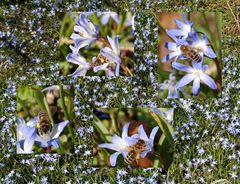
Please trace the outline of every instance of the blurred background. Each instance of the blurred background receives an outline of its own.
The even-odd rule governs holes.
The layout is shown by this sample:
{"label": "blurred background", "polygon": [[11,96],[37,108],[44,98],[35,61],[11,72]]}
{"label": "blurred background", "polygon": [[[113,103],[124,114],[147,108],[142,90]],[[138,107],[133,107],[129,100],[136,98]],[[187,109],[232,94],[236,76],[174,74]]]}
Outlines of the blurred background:
{"label": "blurred background", "polygon": [[[59,86],[52,90],[41,91],[49,86],[19,86],[17,89],[17,116],[23,118],[26,123],[30,120],[37,116],[38,116],[39,111],[46,111],[47,105],[51,112],[53,120],[55,124],[60,123],[65,120],[69,120],[70,122],[64,129],[59,137],[60,143],[60,148],[56,150],[53,146],[50,152],[64,153],[73,152],[74,138],[72,126],[73,126],[72,122],[74,117],[74,113],[73,109],[74,105],[74,91],[72,87],[63,86]],[[46,152],[45,148],[41,148],[40,146],[35,143],[34,146],[34,153],[42,153]]]}
{"label": "blurred background", "polygon": [[[194,23],[193,27],[198,33],[200,37],[205,33],[208,37],[209,41],[211,44],[214,51],[217,56],[217,60],[219,64],[221,70],[222,68],[221,59],[222,61],[221,48],[221,36],[222,20],[222,16],[220,12],[212,12],[208,13],[204,12],[196,12],[194,13],[186,13],[189,21]],[[173,71],[171,67],[171,62],[174,60],[172,59],[165,63],[162,63],[162,58],[171,52],[164,47],[165,42],[174,42],[174,40],[169,37],[166,33],[165,29],[179,29],[173,19],[178,19],[184,22],[181,12],[176,12],[174,13],[161,13],[157,14],[159,33],[159,42],[158,53],[159,57],[158,74],[158,79],[159,83],[163,83],[163,81],[169,79],[169,73]],[[219,90],[216,92],[204,85],[201,85],[201,91],[199,95],[200,98],[212,98],[220,96],[221,85],[222,81],[221,72],[218,73],[216,64],[214,60],[205,56],[202,64],[208,64],[209,68],[206,73],[212,77],[217,82],[219,86]],[[190,84],[184,87],[184,90],[189,94],[191,94],[192,85]],[[184,74],[185,76],[185,72],[177,71],[177,81],[179,81]],[[185,60],[180,62],[191,66],[191,62]]]}
{"label": "blurred background", "polygon": [[[149,136],[151,132],[154,127],[159,126],[159,129],[155,137],[154,148],[154,152],[150,153],[144,158],[140,158],[137,165],[135,167],[145,168],[154,167],[160,167],[167,170],[171,163],[173,159],[173,149],[174,145],[173,140],[173,132],[171,123],[173,123],[173,110],[165,108],[157,109],[162,114],[157,114],[146,108],[135,108],[131,109],[94,109],[94,131],[93,166],[110,166],[109,158],[111,154],[115,152],[115,151],[103,148],[99,148],[98,145],[104,143],[111,143],[111,137],[115,134],[121,137],[122,133],[122,128],[126,123],[130,122],[128,130],[128,135],[130,136],[138,132],[138,127],[142,124],[147,135]],[[122,155],[120,155],[117,160],[116,167],[126,167],[128,166],[124,163],[124,159]]]}
{"label": "blurred background", "polygon": [[[133,17],[131,13],[122,13],[117,15],[121,23],[117,24],[110,16],[108,23],[104,26],[101,21],[102,16],[97,16],[97,13],[91,13],[88,17],[91,22],[99,28],[99,35],[105,37],[109,36],[113,39],[117,35],[119,36],[119,40],[121,52],[121,56],[125,59],[122,59],[122,65],[126,66],[133,74],[134,57],[133,59],[134,46],[133,41],[134,43],[133,26]],[[73,64],[66,61],[66,55],[72,51],[68,46],[74,43],[70,38],[71,34],[74,32],[73,30],[75,23],[75,21],[82,12],[77,12],[73,13],[66,13],[61,16],[61,20],[60,39],[60,50],[61,58],[60,65],[61,73],[65,76],[72,73],[76,70],[77,66]],[[99,43],[94,42],[90,47],[85,47],[80,49],[79,54],[85,58],[89,62],[91,62],[93,57],[98,55],[103,45]],[[94,76],[99,75],[101,76],[105,74],[102,70],[96,73],[91,70],[89,70],[86,75]],[[129,75],[122,70],[120,70],[121,75]],[[89,13],[88,11],[84,13]]]}

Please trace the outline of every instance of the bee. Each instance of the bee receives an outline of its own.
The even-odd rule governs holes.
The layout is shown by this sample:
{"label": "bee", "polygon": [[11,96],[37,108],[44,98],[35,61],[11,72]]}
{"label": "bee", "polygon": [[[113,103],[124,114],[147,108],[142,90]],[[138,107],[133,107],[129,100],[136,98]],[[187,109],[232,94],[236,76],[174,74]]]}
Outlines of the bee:
{"label": "bee", "polygon": [[100,53],[99,53],[94,61],[93,60],[92,67],[94,67],[99,66],[105,63],[109,62],[109,60],[104,56]]}
{"label": "bee", "polygon": [[38,113],[38,115],[37,130],[39,135],[43,137],[47,135],[50,135],[52,131],[52,124],[49,116],[47,112],[41,111]]}
{"label": "bee", "polygon": [[136,162],[137,162],[140,157],[141,152],[143,152],[146,148],[147,145],[146,145],[145,141],[140,139],[141,140],[139,140],[133,145],[128,148],[128,153],[125,159],[124,158],[124,162],[128,165],[132,165]]}
{"label": "bee", "polygon": [[200,62],[201,61],[201,57],[199,53],[193,48],[187,45],[181,45],[180,48],[181,52],[188,58],[193,60],[197,62]]}

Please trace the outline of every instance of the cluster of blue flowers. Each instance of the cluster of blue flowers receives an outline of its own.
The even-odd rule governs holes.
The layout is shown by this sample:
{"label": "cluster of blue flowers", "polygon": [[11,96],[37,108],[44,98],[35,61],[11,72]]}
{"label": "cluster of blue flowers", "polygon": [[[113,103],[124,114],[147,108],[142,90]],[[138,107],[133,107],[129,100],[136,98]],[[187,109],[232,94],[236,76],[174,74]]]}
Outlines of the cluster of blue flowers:
{"label": "cluster of blue flowers", "polygon": [[[188,20],[185,13],[183,13],[183,17],[185,22],[175,19],[175,22],[179,29],[166,30],[166,33],[176,42],[166,42],[165,46],[168,50],[172,51],[171,53],[166,55],[162,60],[163,64],[173,58],[172,67],[173,68],[187,73],[182,79],[175,84],[170,86],[169,91],[168,98],[178,98],[179,96],[178,89],[182,90],[182,87],[188,84],[193,81],[193,85],[192,90],[193,95],[198,95],[200,91],[200,82],[202,82],[211,88],[211,89],[216,90],[217,86],[214,80],[210,76],[206,74],[206,70],[208,69],[208,65],[203,65],[204,56],[211,58],[216,58],[216,55],[213,50],[208,40],[208,36],[204,34],[201,38],[196,30],[193,29],[193,23]],[[187,66],[189,65],[179,63],[179,60],[186,60],[190,58],[192,66]],[[164,90],[166,88],[164,84],[163,86]]]}
{"label": "cluster of blue flowers", "polygon": [[[72,77],[85,76],[88,70],[93,69],[94,72],[97,72],[101,70],[104,70],[107,76],[119,76],[120,64],[121,64],[120,51],[118,36],[116,36],[112,39],[108,35],[107,38],[99,35],[99,30],[98,26],[94,24],[90,21],[88,17],[93,13],[91,12],[87,13],[81,13],[79,17],[76,21],[74,28],[74,32],[70,38],[74,41],[74,45],[70,45],[70,49],[72,50],[72,53],[68,54],[66,58],[68,62],[79,65],[78,66],[77,70],[71,75]],[[98,42],[104,42],[104,47],[100,51],[100,52],[97,56],[93,57],[91,62],[88,61],[83,57],[79,54],[79,50],[85,47],[90,47],[92,43],[96,43]],[[106,25],[111,17],[117,24],[121,23],[117,14],[118,13],[110,12],[100,12],[96,14],[99,18],[101,15],[101,21],[102,25]]]}

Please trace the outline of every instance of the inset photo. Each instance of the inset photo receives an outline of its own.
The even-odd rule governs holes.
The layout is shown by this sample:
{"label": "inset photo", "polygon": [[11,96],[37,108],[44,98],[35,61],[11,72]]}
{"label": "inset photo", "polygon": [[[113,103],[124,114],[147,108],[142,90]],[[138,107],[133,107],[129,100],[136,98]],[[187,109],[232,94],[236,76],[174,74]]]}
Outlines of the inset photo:
{"label": "inset photo", "polygon": [[19,154],[56,153],[69,153],[73,152],[74,141],[73,126],[72,121],[74,117],[74,91],[72,87],[59,85],[54,85],[52,86],[19,86],[17,90],[17,153]]}
{"label": "inset photo", "polygon": [[73,12],[64,14],[62,18],[60,34],[60,48],[62,61],[60,63],[61,74],[64,76],[70,76],[75,78],[79,76],[133,76],[134,58],[134,34],[133,30],[134,24],[133,14],[125,12],[118,14],[114,12]]}
{"label": "inset photo", "polygon": [[158,50],[159,60],[159,65],[157,71],[158,81],[160,85],[160,91],[159,95],[161,99],[170,98],[188,98],[194,96],[205,99],[206,98],[216,98],[221,96],[222,83],[221,42],[221,26],[222,22],[221,13],[216,12],[210,13],[203,12],[189,13],[172,13],[160,13],[156,15],[159,29],[159,46]]}
{"label": "inset photo", "polygon": [[173,160],[173,152],[174,144],[172,123],[173,125],[173,109],[164,108],[154,109],[141,108],[123,109],[94,109],[94,131],[93,166],[97,166],[102,167],[102,166],[115,167],[138,168],[151,168],[153,167],[160,168],[167,170]]}

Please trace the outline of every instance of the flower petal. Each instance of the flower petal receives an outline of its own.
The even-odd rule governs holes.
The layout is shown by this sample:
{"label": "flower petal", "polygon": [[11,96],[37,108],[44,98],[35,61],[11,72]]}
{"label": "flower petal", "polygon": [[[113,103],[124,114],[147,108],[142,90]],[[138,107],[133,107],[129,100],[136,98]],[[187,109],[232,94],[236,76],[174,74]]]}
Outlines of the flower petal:
{"label": "flower petal", "polygon": [[193,87],[192,90],[194,96],[195,94],[195,96],[199,94],[200,90],[200,78],[198,77],[194,79],[193,83]]}
{"label": "flower petal", "polygon": [[211,88],[212,89],[217,89],[217,86],[215,82],[211,77],[206,74],[202,73],[200,76],[201,81]]}
{"label": "flower petal", "polygon": [[176,47],[176,43],[172,42],[165,42],[165,46],[164,44],[165,48],[167,48],[168,50],[175,51],[177,46]]}
{"label": "flower petal", "polygon": [[212,48],[211,47],[207,47],[207,48],[204,54],[210,58],[216,58],[217,57]]}
{"label": "flower petal", "polygon": [[156,127],[154,127],[151,132],[150,135],[149,139],[152,141],[152,145],[154,140],[154,139],[157,132],[159,128],[158,126]]}
{"label": "flower petal", "polygon": [[59,148],[60,144],[60,142],[58,138],[57,139],[53,139],[48,142],[48,144],[54,146],[55,148]]}
{"label": "flower petal", "polygon": [[55,90],[59,90],[61,88],[57,85],[54,85],[47,87],[40,91],[42,92]]}
{"label": "flower petal", "polygon": [[69,53],[71,54],[68,54],[66,58],[68,61],[69,62],[79,65],[84,65],[82,66],[88,65],[88,64],[85,58],[81,56],[75,54]]}
{"label": "flower petal", "polygon": [[187,65],[182,64],[177,62],[173,62],[172,65],[172,67],[176,69],[181,71],[188,72],[188,73],[192,71],[193,69],[193,68]]}
{"label": "flower petal", "polygon": [[61,123],[55,124],[54,123],[52,135],[52,139],[54,139],[58,138],[61,133],[65,127],[69,122],[68,120],[62,122]]}
{"label": "flower petal", "polygon": [[103,25],[106,25],[108,23],[110,16],[110,15],[111,14],[107,13],[103,15],[101,21]]}
{"label": "flower petal", "polygon": [[186,24],[183,22],[177,19],[175,19],[175,22],[180,29],[181,29],[185,36],[186,34],[187,33],[191,31],[191,29],[190,25]]}
{"label": "flower petal", "polygon": [[143,125],[140,125],[138,128],[139,138],[143,140],[148,141],[149,140],[147,135],[143,127]]}
{"label": "flower petal", "polygon": [[122,131],[122,139],[125,139],[123,138],[128,137],[128,130],[130,123],[129,122],[125,124],[124,125]]}
{"label": "flower petal", "polygon": [[124,138],[125,142],[129,145],[127,146],[132,146],[134,144],[138,141],[138,139],[131,137],[126,137]]}
{"label": "flower petal", "polygon": [[32,153],[32,148],[35,140],[36,134],[36,128],[31,128],[31,129],[28,133],[28,135],[27,135],[23,145],[24,151],[26,153]]}
{"label": "flower petal", "polygon": [[117,157],[121,154],[121,152],[117,152],[113,154],[110,156],[110,162],[111,166],[115,166],[116,164]]}
{"label": "flower petal", "polygon": [[168,61],[174,57],[180,54],[178,53],[180,52],[172,52],[168,54],[162,59],[163,64],[164,63]]}
{"label": "flower petal", "polygon": [[119,147],[115,144],[109,143],[102,143],[104,144],[99,144],[98,147],[103,148],[111,149],[112,150],[116,151],[120,151]]}
{"label": "flower petal", "polygon": [[106,63],[105,64],[97,66],[96,65],[93,69],[94,72],[97,72],[101,70],[105,70],[108,66],[110,64]]}
{"label": "flower petal", "polygon": [[176,87],[177,89],[188,84],[189,83],[193,80],[194,80],[195,76],[192,74],[188,74],[183,77],[182,78],[178,83],[177,81]]}
{"label": "flower petal", "polygon": [[118,17],[117,13],[112,13],[111,16],[118,25],[120,22],[119,18]]}

